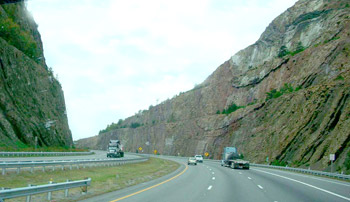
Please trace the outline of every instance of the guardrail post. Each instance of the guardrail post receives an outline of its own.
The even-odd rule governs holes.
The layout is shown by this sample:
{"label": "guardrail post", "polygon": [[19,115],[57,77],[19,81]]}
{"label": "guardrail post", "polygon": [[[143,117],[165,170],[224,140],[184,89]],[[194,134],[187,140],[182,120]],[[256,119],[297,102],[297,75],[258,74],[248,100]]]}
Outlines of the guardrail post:
{"label": "guardrail post", "polygon": [[[87,185],[88,187],[87,182],[85,182],[85,186],[82,187],[82,195],[88,194],[87,193]],[[86,177],[85,179],[90,179]]]}
{"label": "guardrail post", "polygon": [[[65,189],[65,197],[68,197],[69,191],[69,189]],[[69,182],[68,178],[66,182]]]}
{"label": "guardrail post", "polygon": [[6,168],[2,168],[2,175],[5,175],[6,171]]}
{"label": "guardrail post", "polygon": [[64,165],[61,166],[62,172],[64,169]]}
{"label": "guardrail post", "polygon": [[42,171],[45,172],[45,166],[43,166]]}
{"label": "guardrail post", "polygon": [[20,167],[17,167],[17,174],[21,173],[20,172]]}
{"label": "guardrail post", "polygon": [[[48,192],[48,200],[51,200],[52,196],[52,192]],[[52,178],[49,182],[49,184],[50,184],[54,183],[52,181]]]}
{"label": "guardrail post", "polygon": [[[26,198],[26,202],[31,202],[31,195],[28,195]],[[28,183],[28,187],[31,187],[33,185],[29,184]]]}
{"label": "guardrail post", "polygon": [[32,174],[34,171],[34,166],[31,166],[30,171]]}

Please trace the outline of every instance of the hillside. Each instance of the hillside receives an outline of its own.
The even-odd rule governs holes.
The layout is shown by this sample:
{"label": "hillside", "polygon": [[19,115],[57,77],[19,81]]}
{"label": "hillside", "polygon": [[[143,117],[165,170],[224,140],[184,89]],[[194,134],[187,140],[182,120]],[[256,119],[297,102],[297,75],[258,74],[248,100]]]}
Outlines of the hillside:
{"label": "hillside", "polygon": [[0,5],[0,147],[20,148],[21,147],[34,146],[37,137],[39,146],[64,146],[68,147],[72,146],[72,138],[68,123],[63,92],[60,84],[53,74],[52,69],[47,67],[43,53],[43,48],[40,36],[35,22],[26,9],[24,1],[19,3],[3,4]]}
{"label": "hillside", "polygon": [[329,170],[329,154],[336,154],[337,170],[350,170],[350,74],[349,56],[350,52],[350,7],[348,1],[301,0],[272,21],[256,43],[238,52],[220,66],[201,84],[193,90],[183,93],[156,106],[150,108],[109,127],[97,136],[78,141],[79,145],[98,149],[105,148],[109,139],[118,138],[123,142],[127,151],[134,151],[141,146],[148,153],[155,149],[162,154],[181,155],[189,156],[209,152],[210,158],[219,159],[224,146],[236,146],[245,157],[253,162],[262,163],[269,157],[269,161],[275,163]]}

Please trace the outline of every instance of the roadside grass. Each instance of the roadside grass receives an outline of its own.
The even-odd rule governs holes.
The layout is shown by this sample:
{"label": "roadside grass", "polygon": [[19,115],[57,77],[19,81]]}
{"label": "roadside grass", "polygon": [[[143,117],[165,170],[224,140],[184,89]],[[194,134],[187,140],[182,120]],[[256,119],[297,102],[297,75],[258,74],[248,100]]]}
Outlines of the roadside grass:
{"label": "roadside grass", "polygon": [[[8,173],[4,176],[0,176],[0,187],[11,188],[25,187],[29,184],[36,185],[48,184],[51,178],[55,182],[66,182],[67,179],[74,181],[75,180],[81,180],[88,177],[92,179],[91,184],[88,188],[87,194],[81,195],[82,189],[80,188],[69,189],[69,198],[64,198],[64,190],[60,191],[56,191],[52,193],[52,201],[64,201],[64,202],[81,200],[83,199],[121,189],[148,181],[161,177],[174,171],[179,167],[179,164],[173,161],[156,158],[150,158],[148,161],[135,164],[127,164],[119,166],[107,167],[88,168],[77,170],[61,170],[41,172],[39,171],[32,173],[24,171],[18,175],[14,173]],[[45,194],[33,195],[31,201],[47,201],[47,193]],[[8,202],[25,201],[25,197],[21,197],[19,198],[5,200]]]}

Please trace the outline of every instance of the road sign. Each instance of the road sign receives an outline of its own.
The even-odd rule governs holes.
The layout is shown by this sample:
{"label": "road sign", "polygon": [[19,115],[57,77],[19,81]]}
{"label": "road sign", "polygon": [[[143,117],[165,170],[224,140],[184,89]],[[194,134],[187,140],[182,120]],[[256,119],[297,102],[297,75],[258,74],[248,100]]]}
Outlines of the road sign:
{"label": "road sign", "polygon": [[335,160],[335,154],[330,154],[330,160],[333,161]]}
{"label": "road sign", "polygon": [[142,149],[142,147],[139,147],[140,152]]}
{"label": "road sign", "polygon": [[157,154],[157,150],[154,150],[154,154],[156,155]]}
{"label": "road sign", "polygon": [[208,157],[209,155],[209,153],[207,152],[205,152],[205,156]]}

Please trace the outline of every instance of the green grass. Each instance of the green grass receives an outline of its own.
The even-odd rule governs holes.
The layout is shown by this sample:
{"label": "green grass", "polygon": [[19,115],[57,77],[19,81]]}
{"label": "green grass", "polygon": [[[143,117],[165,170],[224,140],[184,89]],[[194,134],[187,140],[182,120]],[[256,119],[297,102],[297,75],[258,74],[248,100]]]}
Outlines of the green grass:
{"label": "green grass", "polygon": [[[120,166],[110,167],[89,168],[77,170],[67,170],[63,171],[56,169],[56,171],[48,171],[43,173],[42,171],[36,171],[33,174],[29,172],[23,171],[18,175],[14,173],[8,173],[4,176],[0,175],[0,187],[14,188],[17,187],[24,187],[30,184],[38,185],[47,184],[51,179],[55,182],[65,182],[67,179],[72,180],[81,180],[87,177],[92,179],[91,185],[88,188],[88,193],[83,196],[80,194],[81,190],[80,188],[69,189],[69,198],[64,200],[64,191],[59,191],[53,192],[53,199],[60,201],[74,201],[83,199],[113,191],[119,190],[131,186],[158,178],[175,171],[179,167],[178,163],[172,161],[156,158],[151,158],[148,161],[135,164],[128,164]],[[45,201],[46,194],[41,194],[39,195],[32,196],[32,201]],[[25,201],[24,197],[6,201],[8,202],[15,201]]]}

